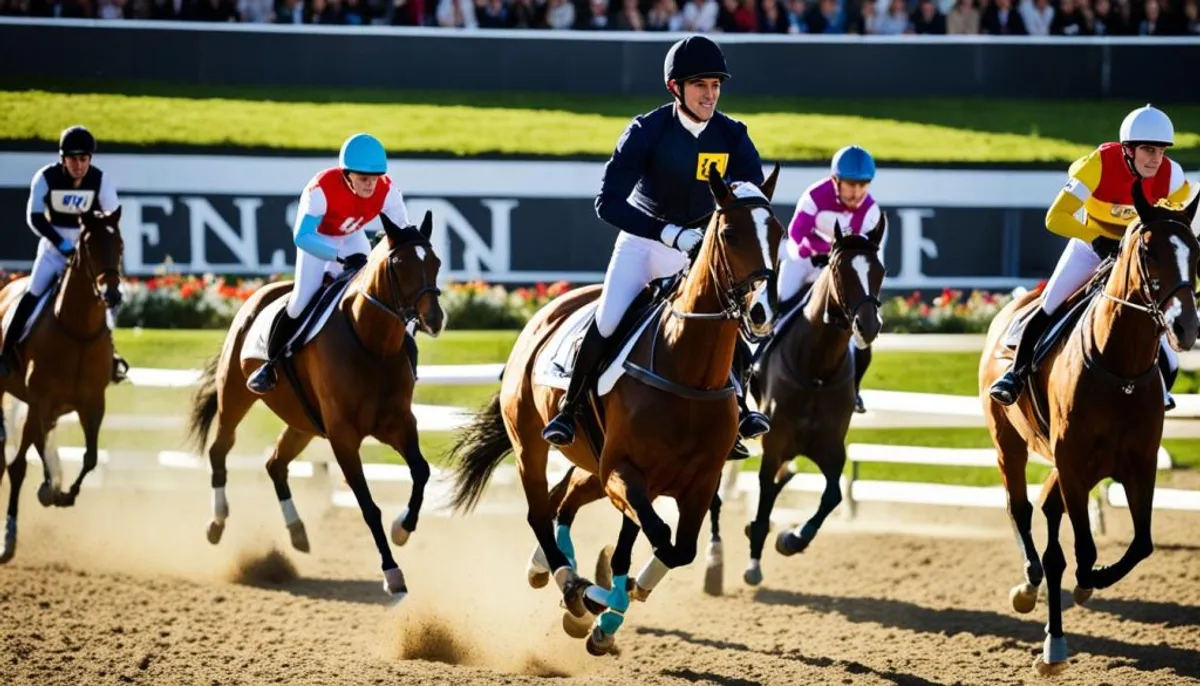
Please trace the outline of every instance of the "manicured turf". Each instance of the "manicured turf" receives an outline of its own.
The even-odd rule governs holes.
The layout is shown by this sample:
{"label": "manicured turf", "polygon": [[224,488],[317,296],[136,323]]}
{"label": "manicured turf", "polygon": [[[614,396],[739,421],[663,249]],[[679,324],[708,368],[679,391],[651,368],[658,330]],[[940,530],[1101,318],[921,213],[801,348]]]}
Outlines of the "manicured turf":
{"label": "manicured turf", "polygon": [[[212,145],[336,151],[348,132],[367,130],[379,136],[392,154],[414,153],[608,156],[630,117],[662,104],[663,99],[563,96],[558,94],[409,92],[402,91],[216,87],[143,83],[21,84],[9,80],[0,84],[0,140],[56,140],[63,127],[83,120],[103,143]],[[1123,115],[1143,102],[1055,102],[923,99],[874,101],[742,98],[732,83],[720,102],[724,111],[746,122],[765,160],[825,160],[838,148],[852,141],[868,148],[880,161],[947,162],[1069,162],[1115,135]],[[1169,108],[1178,133],[1172,156],[1184,164],[1200,163],[1200,106],[1178,106]]]}

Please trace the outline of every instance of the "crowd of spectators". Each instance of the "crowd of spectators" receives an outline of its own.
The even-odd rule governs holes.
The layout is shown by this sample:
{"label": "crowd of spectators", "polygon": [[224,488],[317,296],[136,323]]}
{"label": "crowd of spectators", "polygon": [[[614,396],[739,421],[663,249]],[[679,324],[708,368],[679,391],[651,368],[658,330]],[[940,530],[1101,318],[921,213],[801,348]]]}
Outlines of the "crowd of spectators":
{"label": "crowd of spectators", "polygon": [[1200,0],[611,0],[538,0],[0,0],[0,15],[118,19],[125,18],[225,22],[254,22],[357,25],[370,24],[456,28],[526,28],[592,30],[808,34],[978,34],[1052,36],[1200,36]]}

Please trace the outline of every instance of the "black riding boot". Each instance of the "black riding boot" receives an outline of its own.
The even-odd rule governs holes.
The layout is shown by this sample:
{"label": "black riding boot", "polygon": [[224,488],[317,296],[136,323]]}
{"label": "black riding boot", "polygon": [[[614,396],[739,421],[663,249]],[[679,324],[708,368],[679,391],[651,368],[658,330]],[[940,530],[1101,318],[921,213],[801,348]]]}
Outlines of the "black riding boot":
{"label": "black riding boot", "polygon": [[286,311],[281,312],[270,334],[267,349],[267,361],[247,380],[247,387],[253,392],[260,395],[273,391],[277,383],[277,374],[274,367],[283,350],[285,343],[296,331],[300,320],[291,318]]}
{"label": "black riding boot", "polygon": [[575,414],[585,388],[589,386],[588,382],[604,351],[607,339],[601,335],[594,320],[590,325],[581,343],[573,369],[568,389],[560,405],[560,411],[547,425],[543,431],[543,438],[553,445],[561,446],[570,445],[575,439]]}
{"label": "black riding boot", "polygon": [[12,319],[3,337],[3,347],[0,351],[0,376],[7,376],[16,365],[15,354],[16,344],[39,298],[27,291],[18,303]]}
{"label": "black riding boot", "polygon": [[737,339],[731,374],[731,378],[735,383],[739,414],[739,433],[729,459],[742,459],[749,456],[749,452],[742,440],[761,436],[770,430],[769,420],[764,414],[749,409],[746,398],[749,376],[748,371],[754,356],[747,343],[739,335]]}
{"label": "black riding boot", "polygon": [[415,333],[409,333],[406,337],[403,344],[410,361],[413,372],[414,382],[418,378],[417,374],[418,362],[418,348],[415,339]]}
{"label": "black riding boot", "polygon": [[1175,408],[1176,404],[1170,392],[1178,376],[1178,369],[1171,369],[1169,358],[1165,352],[1160,351],[1158,358],[1158,366],[1163,378],[1165,411],[1169,411]]}
{"label": "black riding boot", "polygon": [[1014,404],[1023,390],[1026,375],[1029,369],[1037,342],[1046,329],[1052,316],[1039,307],[1026,325],[1019,341],[1012,365],[1006,373],[994,382],[989,389],[989,393],[993,400],[1005,406]]}
{"label": "black riding boot", "polygon": [[861,383],[870,364],[872,356],[872,352],[870,347],[864,348],[856,348],[854,350],[854,357],[855,391],[856,395],[855,404],[855,413],[865,413],[866,410],[861,397]]}

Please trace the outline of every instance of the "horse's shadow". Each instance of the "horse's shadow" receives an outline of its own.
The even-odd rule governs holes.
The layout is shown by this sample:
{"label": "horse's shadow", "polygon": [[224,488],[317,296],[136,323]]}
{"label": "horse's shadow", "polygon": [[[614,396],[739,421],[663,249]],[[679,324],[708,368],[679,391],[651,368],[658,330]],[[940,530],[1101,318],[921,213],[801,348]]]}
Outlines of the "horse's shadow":
{"label": "horse's shadow", "polygon": [[239,585],[260,589],[278,591],[305,598],[356,603],[370,605],[386,605],[392,602],[388,595],[383,591],[380,583],[374,580],[352,579],[298,578],[287,581],[251,580],[239,582]]}
{"label": "horse's shadow", "polygon": [[[806,665],[819,668],[840,667],[850,674],[858,675],[871,674],[888,680],[900,686],[936,686],[937,683],[911,674],[889,671],[879,671],[857,661],[807,656],[797,650],[779,651],[757,650],[745,644],[728,641],[698,637],[688,631],[638,627],[635,633],[663,637],[675,637],[690,644],[722,650],[749,652],[780,659],[800,662]],[[731,677],[709,672],[697,672],[687,669],[663,672],[664,675],[672,676],[696,683],[712,683],[735,686],[753,686],[761,683],[736,677]]]}
{"label": "horse's shadow", "polygon": [[[1041,635],[1037,622],[987,611],[956,609],[934,609],[908,602],[888,599],[860,597],[836,597],[770,589],[759,589],[754,596],[755,601],[766,604],[800,606],[826,613],[838,613],[855,622],[871,622],[899,629],[948,635],[963,633],[1009,639],[1032,645]],[[1200,678],[1200,651],[1160,644],[1152,645],[1129,643],[1115,639],[1067,633],[1072,648],[1082,652],[1126,659],[1136,669],[1150,671],[1168,668],[1185,677]],[[1159,623],[1166,614],[1176,620],[1181,617],[1191,618],[1186,624],[1196,623],[1197,608],[1167,603],[1153,603],[1095,599],[1088,605],[1108,612],[1106,606],[1120,608],[1113,613],[1151,623]]]}
{"label": "horse's shadow", "polygon": [[1161,625],[1165,627],[1200,626],[1200,606],[1166,602],[1113,598],[1094,598],[1087,604],[1089,609],[1107,613],[1146,624]]}

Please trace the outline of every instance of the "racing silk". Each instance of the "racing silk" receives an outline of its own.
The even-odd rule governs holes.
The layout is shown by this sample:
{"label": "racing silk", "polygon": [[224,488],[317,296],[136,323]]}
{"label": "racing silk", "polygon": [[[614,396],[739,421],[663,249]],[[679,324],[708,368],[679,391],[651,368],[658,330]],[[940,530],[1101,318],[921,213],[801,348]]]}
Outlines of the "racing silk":
{"label": "racing silk", "polygon": [[718,112],[707,122],[697,123],[680,116],[673,104],[666,104],[648,113],[635,117],[622,134],[610,159],[605,166],[600,190],[595,201],[596,212],[601,219],[624,232],[658,242],[667,224],[688,227],[703,227],[714,210],[714,202],[706,176],[710,164],[715,163],[726,183],[749,182],[761,186],[764,180],[761,159],[743,123]]}
{"label": "racing silk", "polygon": [[119,201],[113,181],[97,167],[91,165],[77,188],[74,180],[60,163],[52,163],[41,168],[33,175],[27,206],[28,224],[31,230],[57,246],[65,239],[59,229],[78,231],[81,227],[81,215],[97,209],[109,214],[118,208]]}
{"label": "racing silk", "polygon": [[295,242],[298,248],[326,261],[336,260],[342,238],[358,231],[381,214],[400,228],[410,225],[403,196],[388,175],[381,176],[370,198],[361,198],[353,192],[344,178],[342,170],[336,167],[327,169],[315,175],[305,188],[300,199],[295,230]]}
{"label": "racing silk", "polygon": [[[1110,142],[1074,162],[1069,169],[1069,180],[1058,194],[1046,215],[1046,226],[1049,231],[1068,238],[1076,238],[1088,243],[1099,237],[1103,237],[1119,240],[1136,215],[1131,194],[1135,174],[1125,160],[1121,144]],[[1185,203],[1190,196],[1192,190],[1179,163],[1165,157],[1154,178],[1141,179],[1143,192],[1151,205],[1165,199],[1175,203]],[[1076,216],[1082,208],[1084,212],[1083,222]]]}
{"label": "racing silk", "polygon": [[818,254],[829,254],[834,236],[835,222],[839,223],[843,232],[859,235],[874,228],[880,220],[881,209],[869,192],[858,209],[852,211],[841,202],[838,196],[835,182],[832,177],[827,177],[807,188],[798,202],[789,229],[788,254],[793,259],[807,259]]}

